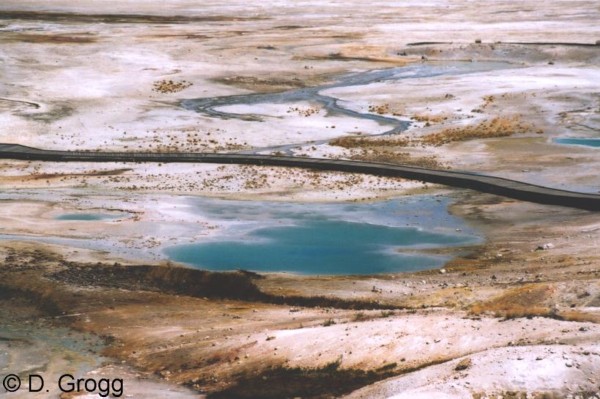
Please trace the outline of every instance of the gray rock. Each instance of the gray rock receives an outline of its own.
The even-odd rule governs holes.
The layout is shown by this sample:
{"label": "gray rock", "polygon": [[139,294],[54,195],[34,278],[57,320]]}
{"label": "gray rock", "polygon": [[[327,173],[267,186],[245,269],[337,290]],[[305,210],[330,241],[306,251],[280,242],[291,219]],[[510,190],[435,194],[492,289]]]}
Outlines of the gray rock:
{"label": "gray rock", "polygon": [[554,248],[554,244],[550,243],[547,243],[540,245],[535,249],[538,250],[548,250]]}

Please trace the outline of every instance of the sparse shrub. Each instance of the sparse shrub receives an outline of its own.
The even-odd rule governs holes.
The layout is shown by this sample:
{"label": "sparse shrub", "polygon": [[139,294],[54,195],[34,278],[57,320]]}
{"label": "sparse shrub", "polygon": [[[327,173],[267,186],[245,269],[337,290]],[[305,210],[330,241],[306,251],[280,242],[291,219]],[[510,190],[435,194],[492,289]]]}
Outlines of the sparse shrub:
{"label": "sparse shrub", "polygon": [[330,145],[346,148],[355,148],[379,146],[382,147],[405,147],[410,145],[410,140],[405,138],[395,137],[388,137],[384,138],[380,137],[362,137],[350,136],[348,137],[341,137],[330,141]]}
{"label": "sparse shrub", "polygon": [[331,326],[336,324],[336,323],[333,319],[330,319],[326,320],[326,321],[322,323],[322,326],[326,327]]}
{"label": "sparse shrub", "polygon": [[364,312],[359,312],[355,314],[353,318],[353,321],[362,321],[366,319],[367,319],[367,317]]}
{"label": "sparse shrub", "polygon": [[153,91],[163,93],[163,94],[170,93],[174,93],[179,92],[191,86],[192,83],[184,80],[180,81],[166,80],[162,80],[154,82],[153,87]]}
{"label": "sparse shrub", "polygon": [[472,305],[470,310],[472,314],[478,315],[488,313],[490,313],[497,317],[503,317],[507,319],[527,317],[546,317],[557,318],[554,310],[545,304],[549,296],[551,289],[549,285],[545,284],[530,284],[508,290],[499,296],[495,298]]}
{"label": "sparse shrub", "polygon": [[533,131],[533,127],[527,124],[521,123],[518,117],[496,117],[474,126],[468,126],[444,129],[440,132],[427,135],[422,138],[422,142],[429,145],[440,146],[451,142],[464,141],[480,138],[506,137],[518,133],[525,133]]}

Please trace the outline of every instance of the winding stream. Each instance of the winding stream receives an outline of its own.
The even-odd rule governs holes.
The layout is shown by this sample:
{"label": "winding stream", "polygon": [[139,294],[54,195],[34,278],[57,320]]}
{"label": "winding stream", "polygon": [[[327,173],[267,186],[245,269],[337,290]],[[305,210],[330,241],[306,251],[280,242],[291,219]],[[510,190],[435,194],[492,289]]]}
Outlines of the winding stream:
{"label": "winding stream", "polygon": [[[204,216],[222,226],[232,225],[233,229],[225,229],[226,235],[212,237],[203,236],[202,228],[187,226],[186,236],[199,237],[186,244],[163,245],[164,255],[174,260],[198,267],[219,270],[246,268],[261,271],[282,271],[313,274],[374,274],[423,269],[441,266],[448,258],[421,251],[425,249],[457,248],[477,243],[477,234],[458,233],[466,227],[447,215],[448,198],[411,197],[385,204],[331,205],[344,210],[343,214],[355,216],[367,213],[395,221],[395,225],[372,220],[354,220],[336,216],[333,208],[316,212],[318,206],[310,204],[310,215],[290,204],[278,205],[257,203],[211,202],[203,199],[198,205],[205,212],[211,208],[214,214]],[[0,143],[0,157],[46,161],[109,162],[205,162],[268,165],[342,171],[387,176],[398,176],[474,189],[531,201],[597,209],[600,197],[551,189],[495,177],[468,173],[351,161],[244,154],[172,153],[94,153],[71,151],[51,151]],[[407,129],[409,121],[387,116],[356,111],[343,107],[343,101],[322,92],[335,88],[364,86],[369,84],[407,79],[465,74],[514,67],[507,63],[489,62],[454,62],[439,64],[423,64],[344,75],[332,83],[310,88],[295,89],[279,93],[251,94],[185,100],[180,104],[185,108],[216,118],[260,121],[260,115],[225,112],[222,108],[229,105],[290,104],[305,102],[320,104],[328,114],[373,121],[390,127],[382,135],[398,134]],[[422,218],[428,212],[434,214],[437,226],[417,226],[410,224],[406,216]],[[73,222],[97,219],[97,214],[68,214],[61,217]],[[288,151],[302,143],[269,148]],[[240,228],[247,225],[253,227],[236,236]],[[268,149],[258,148],[248,152],[257,153]],[[154,229],[159,230],[165,227],[157,224]]]}
{"label": "winding stream", "polygon": [[[374,121],[382,125],[388,125],[389,129],[377,136],[397,134],[407,129],[410,125],[410,121],[383,115],[355,111],[344,107],[337,98],[322,93],[326,90],[347,87],[357,87],[376,83],[409,79],[466,74],[506,68],[516,68],[512,64],[501,62],[461,62],[429,63],[354,73],[343,75],[333,82],[318,86],[290,90],[277,93],[257,93],[183,100],[180,104],[183,108],[197,112],[212,117],[224,119],[237,119],[255,121],[261,121],[261,116],[254,114],[242,114],[227,112],[218,108],[233,105],[280,104],[294,104],[300,102],[308,102],[321,105],[329,116],[343,115],[352,118]],[[253,154],[268,151],[280,151],[287,155],[292,155],[291,148],[308,144],[317,145],[326,143],[330,140],[321,140],[254,149],[240,152],[241,153]]]}

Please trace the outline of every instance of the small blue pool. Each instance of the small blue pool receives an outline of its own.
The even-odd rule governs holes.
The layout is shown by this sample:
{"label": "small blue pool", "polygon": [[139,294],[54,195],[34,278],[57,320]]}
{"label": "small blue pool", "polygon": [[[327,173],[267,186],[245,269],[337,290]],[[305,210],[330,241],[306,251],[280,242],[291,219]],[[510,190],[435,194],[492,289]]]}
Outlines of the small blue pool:
{"label": "small blue pool", "polygon": [[600,147],[600,138],[558,138],[553,140],[554,143],[568,145],[574,145],[592,147],[596,147],[594,148]]}
{"label": "small blue pool", "polygon": [[320,205],[316,204],[256,203],[245,203],[238,201],[203,202],[198,204],[201,211],[221,220],[228,220],[232,223],[231,228],[217,236],[189,244],[173,246],[165,249],[165,253],[170,259],[200,268],[219,271],[242,269],[267,272],[289,272],[301,274],[371,274],[421,270],[439,267],[449,258],[430,255],[418,250],[426,248],[441,248],[472,244],[480,239],[467,228],[461,220],[448,214],[447,209],[448,201],[425,196],[409,198],[377,203]]}
{"label": "small blue pool", "polygon": [[121,214],[116,214],[94,213],[66,213],[68,214],[63,214],[56,217],[55,216],[55,220],[70,221],[94,221],[113,220],[121,218],[125,215]]}

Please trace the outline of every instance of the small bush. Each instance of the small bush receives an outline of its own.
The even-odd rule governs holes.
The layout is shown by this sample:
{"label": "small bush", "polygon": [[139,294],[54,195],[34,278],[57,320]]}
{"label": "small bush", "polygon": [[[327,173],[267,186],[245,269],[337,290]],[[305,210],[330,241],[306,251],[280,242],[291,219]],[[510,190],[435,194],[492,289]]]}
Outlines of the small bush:
{"label": "small bush", "polygon": [[474,126],[468,126],[444,129],[440,132],[424,136],[422,142],[429,145],[440,146],[451,142],[464,141],[480,138],[506,137],[518,133],[525,133],[533,131],[533,127],[527,124],[521,123],[518,117],[497,117]]}
{"label": "small bush", "polygon": [[501,295],[490,300],[477,303],[471,306],[470,312],[475,315],[490,313],[497,317],[503,317],[509,319],[514,318],[549,317],[556,318],[554,311],[544,303],[549,298],[550,287],[546,284],[529,284],[521,287],[508,290]]}
{"label": "small bush", "polygon": [[353,318],[353,321],[363,321],[367,319],[367,317],[364,312],[358,312],[360,313],[356,313]]}
{"label": "small bush", "polygon": [[329,319],[327,320],[321,324],[323,325],[321,326],[327,327],[333,325],[337,324],[336,323],[333,319]]}

